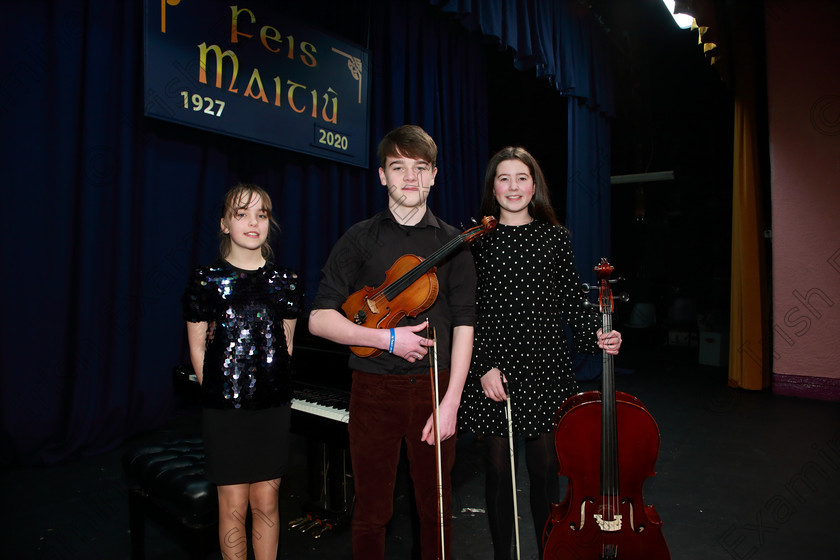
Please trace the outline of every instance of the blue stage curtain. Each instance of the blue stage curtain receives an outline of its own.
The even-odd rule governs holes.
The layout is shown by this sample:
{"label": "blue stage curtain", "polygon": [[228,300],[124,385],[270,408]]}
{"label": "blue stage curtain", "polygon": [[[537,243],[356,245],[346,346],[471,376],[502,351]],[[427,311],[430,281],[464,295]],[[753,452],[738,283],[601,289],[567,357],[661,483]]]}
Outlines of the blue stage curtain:
{"label": "blue stage curtain", "polygon": [[431,4],[452,15],[465,26],[497,41],[500,46],[513,50],[515,66],[520,70],[535,69],[537,77],[543,77],[562,93],[585,100],[587,106],[605,115],[614,115],[614,109],[611,70],[606,33],[592,13],[573,0],[430,0]]}
{"label": "blue stage curtain", "polygon": [[352,7],[333,0],[296,7],[296,15],[372,50],[371,168],[362,169],[143,117],[143,2],[40,0],[12,3],[4,8],[6,31],[0,41],[6,63],[0,93],[0,120],[6,141],[0,159],[3,168],[2,275],[3,321],[0,352],[1,465],[49,463],[110,449],[132,434],[162,425],[173,413],[171,369],[188,360],[180,300],[191,267],[215,260],[221,197],[226,189],[238,181],[257,183],[270,192],[283,233],[275,243],[277,261],[300,272],[311,302],[323,262],[336,239],[350,225],[384,207],[386,195],[376,173],[375,148],[385,131],[407,122],[421,125],[437,139],[440,150],[438,179],[430,201],[435,213],[454,224],[467,220],[477,207],[486,157],[487,111],[483,46],[424,1],[395,2],[375,0]]}
{"label": "blue stage curtain", "polygon": [[[570,97],[568,108],[568,148],[565,225],[571,230],[577,268],[583,281],[592,283],[595,279],[593,269],[602,257],[610,257],[610,117],[614,115],[612,76],[606,33],[591,13],[573,0],[485,0],[430,0],[443,10],[454,15],[465,27],[496,39],[502,47],[512,49],[516,66],[522,70],[534,68],[538,77],[544,77],[560,92]],[[576,362],[578,379],[590,379],[600,374],[601,362],[578,355]]]}
{"label": "blue stage curtain", "polygon": [[[610,257],[611,241],[610,126],[606,116],[586,106],[583,100],[571,99],[568,108],[568,145],[569,163],[568,168],[566,225],[571,232],[575,256],[575,265],[583,282],[596,285],[597,278],[594,269],[602,257]],[[593,379],[600,375],[602,368],[602,357],[579,354],[574,357],[576,376],[579,380]]]}

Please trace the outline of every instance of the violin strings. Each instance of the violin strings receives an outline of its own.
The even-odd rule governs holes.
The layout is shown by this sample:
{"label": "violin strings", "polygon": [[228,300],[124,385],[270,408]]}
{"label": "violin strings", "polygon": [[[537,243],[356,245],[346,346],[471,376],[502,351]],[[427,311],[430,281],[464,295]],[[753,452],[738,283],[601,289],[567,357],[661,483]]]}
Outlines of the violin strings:
{"label": "violin strings", "polygon": [[[388,300],[392,299],[419,278],[421,274],[426,272],[426,270],[422,270],[423,264],[432,258],[436,258],[437,253],[449,244],[448,243],[436,251],[428,258],[419,263],[395,282],[385,288],[383,292]],[[418,171],[418,184],[421,196],[424,188],[422,171]],[[410,276],[412,281],[408,282]]]}
{"label": "violin strings", "polygon": [[378,302],[382,296],[389,300],[396,296],[415,281],[423,274],[427,272],[440,258],[462,242],[468,232],[466,232],[452,239],[430,255],[401,277],[372,297]]}

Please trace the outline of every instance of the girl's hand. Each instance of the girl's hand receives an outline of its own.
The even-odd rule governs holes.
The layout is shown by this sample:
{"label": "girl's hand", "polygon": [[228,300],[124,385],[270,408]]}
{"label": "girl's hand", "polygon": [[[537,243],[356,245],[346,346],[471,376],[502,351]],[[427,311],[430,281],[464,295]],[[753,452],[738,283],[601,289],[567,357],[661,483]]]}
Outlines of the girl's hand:
{"label": "girl's hand", "polygon": [[597,333],[598,341],[598,346],[604,350],[609,354],[613,355],[617,355],[622,342],[621,335],[618,331],[613,330],[605,334],[602,331],[602,329],[598,329]]}
{"label": "girl's hand", "polygon": [[498,402],[505,401],[507,397],[504,388],[503,379],[506,383],[506,379],[498,368],[494,367],[481,377],[481,385],[486,396],[491,399]]}
{"label": "girl's hand", "polygon": [[412,363],[424,358],[428,352],[427,348],[434,345],[434,341],[415,334],[427,328],[428,324],[426,322],[413,326],[399,327],[394,329],[394,337],[395,335],[393,354],[402,358]]}

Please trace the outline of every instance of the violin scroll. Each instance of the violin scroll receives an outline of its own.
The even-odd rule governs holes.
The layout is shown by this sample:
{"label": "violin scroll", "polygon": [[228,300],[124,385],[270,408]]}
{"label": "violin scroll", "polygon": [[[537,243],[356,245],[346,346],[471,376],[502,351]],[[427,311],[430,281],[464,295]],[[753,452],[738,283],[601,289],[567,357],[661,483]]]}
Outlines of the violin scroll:
{"label": "violin scroll", "polygon": [[469,243],[495,229],[497,225],[497,219],[493,215],[489,216],[485,216],[482,220],[481,224],[475,226],[463,232],[460,236],[464,242]]}

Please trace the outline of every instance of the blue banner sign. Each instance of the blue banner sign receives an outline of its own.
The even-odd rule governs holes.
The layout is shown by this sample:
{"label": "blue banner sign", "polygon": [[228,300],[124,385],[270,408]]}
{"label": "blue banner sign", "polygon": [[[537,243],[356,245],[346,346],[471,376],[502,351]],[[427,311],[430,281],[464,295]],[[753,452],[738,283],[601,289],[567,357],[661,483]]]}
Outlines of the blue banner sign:
{"label": "blue banner sign", "polygon": [[368,167],[370,54],[367,50],[284,17],[278,7],[281,3],[268,0],[246,0],[235,5],[214,0],[145,0],[145,115],[363,167]]}

